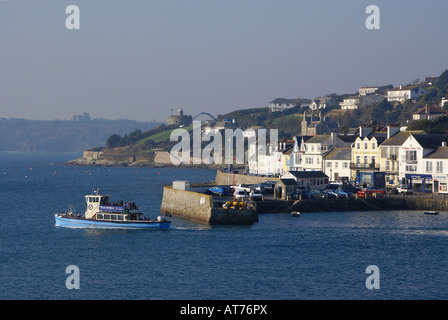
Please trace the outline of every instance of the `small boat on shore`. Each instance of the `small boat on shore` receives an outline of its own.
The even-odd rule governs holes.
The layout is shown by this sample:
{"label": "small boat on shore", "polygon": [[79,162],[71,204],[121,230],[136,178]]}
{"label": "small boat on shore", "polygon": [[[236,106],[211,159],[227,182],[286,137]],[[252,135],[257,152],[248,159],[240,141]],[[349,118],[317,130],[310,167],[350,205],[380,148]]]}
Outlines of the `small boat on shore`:
{"label": "small boat on shore", "polygon": [[132,202],[123,203],[123,201],[111,205],[109,202],[110,197],[107,195],[100,195],[98,189],[89,195],[85,196],[87,207],[83,216],[75,212],[72,206],[69,206],[69,210],[64,213],[54,213],[56,226],[79,228],[94,228],[117,229],[166,229],[170,227],[170,222],[160,215],[154,220],[145,217],[143,213],[139,212],[139,208]]}
{"label": "small boat on shore", "polygon": [[291,214],[291,216],[296,217],[300,217],[300,212],[296,211],[292,211]]}
{"label": "small boat on shore", "polygon": [[424,211],[424,214],[431,215],[437,215],[440,213],[437,211]]}

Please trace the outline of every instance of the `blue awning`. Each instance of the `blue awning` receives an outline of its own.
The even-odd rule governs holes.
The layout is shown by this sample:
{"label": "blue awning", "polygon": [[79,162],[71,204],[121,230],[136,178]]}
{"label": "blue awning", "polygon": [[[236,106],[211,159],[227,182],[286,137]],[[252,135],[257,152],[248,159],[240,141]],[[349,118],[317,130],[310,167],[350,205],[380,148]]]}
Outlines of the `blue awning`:
{"label": "blue awning", "polygon": [[432,175],[430,174],[405,174],[405,178],[408,179],[415,179],[428,180],[432,180]]}

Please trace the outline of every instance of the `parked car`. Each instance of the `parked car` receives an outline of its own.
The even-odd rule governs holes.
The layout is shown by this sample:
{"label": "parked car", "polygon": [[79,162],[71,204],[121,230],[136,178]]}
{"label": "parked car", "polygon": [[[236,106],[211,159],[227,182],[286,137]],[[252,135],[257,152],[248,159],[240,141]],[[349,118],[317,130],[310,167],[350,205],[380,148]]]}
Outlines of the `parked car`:
{"label": "parked car", "polygon": [[344,191],[347,191],[353,194],[355,194],[359,191],[360,191],[362,190],[352,185],[348,184],[347,186],[346,184],[343,188]]}
{"label": "parked car", "polygon": [[343,188],[342,190],[347,194],[348,198],[354,198],[356,193],[357,193],[358,190],[355,191],[355,193],[350,191],[350,190]]}
{"label": "parked car", "polygon": [[413,188],[408,187],[410,186],[400,185],[397,189],[398,193],[403,194],[413,194]]}
{"label": "parked car", "polygon": [[208,191],[209,194],[213,194],[221,196],[229,194],[229,189],[227,187],[221,186],[216,186],[209,188]]}
{"label": "parked car", "polygon": [[249,194],[246,190],[240,189],[236,189],[233,195],[234,195],[234,198],[238,200],[248,199],[249,198]]}
{"label": "parked car", "polygon": [[338,198],[349,198],[349,194],[342,189],[334,189],[333,192],[337,194]]}
{"label": "parked car", "polygon": [[364,198],[368,196],[378,196],[378,195],[382,196],[386,194],[386,192],[384,189],[380,188],[373,186],[375,187],[368,187],[361,191],[358,191],[358,197],[364,197]]}
{"label": "parked car", "polygon": [[342,185],[342,181],[341,183],[331,183],[327,185],[325,189],[330,189],[332,190],[340,188],[343,184]]}
{"label": "parked car", "polygon": [[298,198],[303,199],[314,199],[315,197],[315,196],[312,192],[304,190],[305,191],[299,191],[298,194]]}
{"label": "parked car", "polygon": [[249,188],[252,190],[256,190],[261,192],[262,193],[266,193],[266,188],[261,184],[255,184],[257,185],[253,185]]}
{"label": "parked car", "polygon": [[265,193],[273,194],[273,192],[274,194],[275,184],[264,182],[266,183],[261,183],[260,185],[264,190]]}
{"label": "parked car", "polygon": [[261,201],[263,200],[263,196],[261,192],[262,191],[256,190],[251,190],[250,194],[249,195],[250,199],[254,200],[255,201]]}
{"label": "parked car", "polygon": [[326,195],[322,192],[318,190],[310,190],[309,193],[313,195],[314,198],[324,198],[325,196]]}
{"label": "parked car", "polygon": [[338,197],[338,195],[331,190],[329,189],[325,189],[327,190],[323,190],[322,193],[324,194],[324,198],[335,199],[339,198]]}

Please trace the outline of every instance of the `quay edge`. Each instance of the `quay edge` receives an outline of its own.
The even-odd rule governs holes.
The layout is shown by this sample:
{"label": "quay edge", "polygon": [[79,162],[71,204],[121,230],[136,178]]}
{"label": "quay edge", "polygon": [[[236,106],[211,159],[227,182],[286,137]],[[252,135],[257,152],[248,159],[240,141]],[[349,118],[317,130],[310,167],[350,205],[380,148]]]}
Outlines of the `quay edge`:
{"label": "quay edge", "polygon": [[170,186],[166,186],[163,191],[163,197],[160,212],[193,220],[199,222],[211,225],[250,225],[258,221],[257,210],[249,208],[231,209],[225,209],[216,202],[213,201],[213,197],[209,195],[197,192],[175,189]]}
{"label": "quay edge", "polygon": [[442,199],[418,199],[407,197],[381,197],[383,198],[351,199],[320,199],[302,200],[290,201],[280,200],[264,201],[257,204],[257,213],[285,213],[294,211],[305,212],[320,212],[343,211],[374,211],[395,210],[448,211],[448,200]]}

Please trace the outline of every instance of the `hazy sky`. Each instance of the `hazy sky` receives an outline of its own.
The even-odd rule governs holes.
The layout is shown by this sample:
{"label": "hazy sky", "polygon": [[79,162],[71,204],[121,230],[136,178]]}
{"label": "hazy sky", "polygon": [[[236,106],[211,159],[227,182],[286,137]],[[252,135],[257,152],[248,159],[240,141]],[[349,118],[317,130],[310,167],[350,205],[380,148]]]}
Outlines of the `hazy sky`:
{"label": "hazy sky", "polygon": [[[173,0],[112,1],[10,0],[0,2],[0,118],[53,119],[70,119],[72,115],[88,112],[93,118],[151,120],[164,120],[181,106],[185,113],[195,115],[203,111],[216,115],[239,109],[265,106],[275,98],[312,98],[330,93],[355,93],[361,85],[405,84],[426,76],[439,75],[448,68],[448,0],[354,0],[350,1],[316,0]],[[376,4],[380,10],[380,30],[368,30],[365,25],[367,5]],[[66,29],[66,7],[73,4],[80,8],[80,30]]]}

